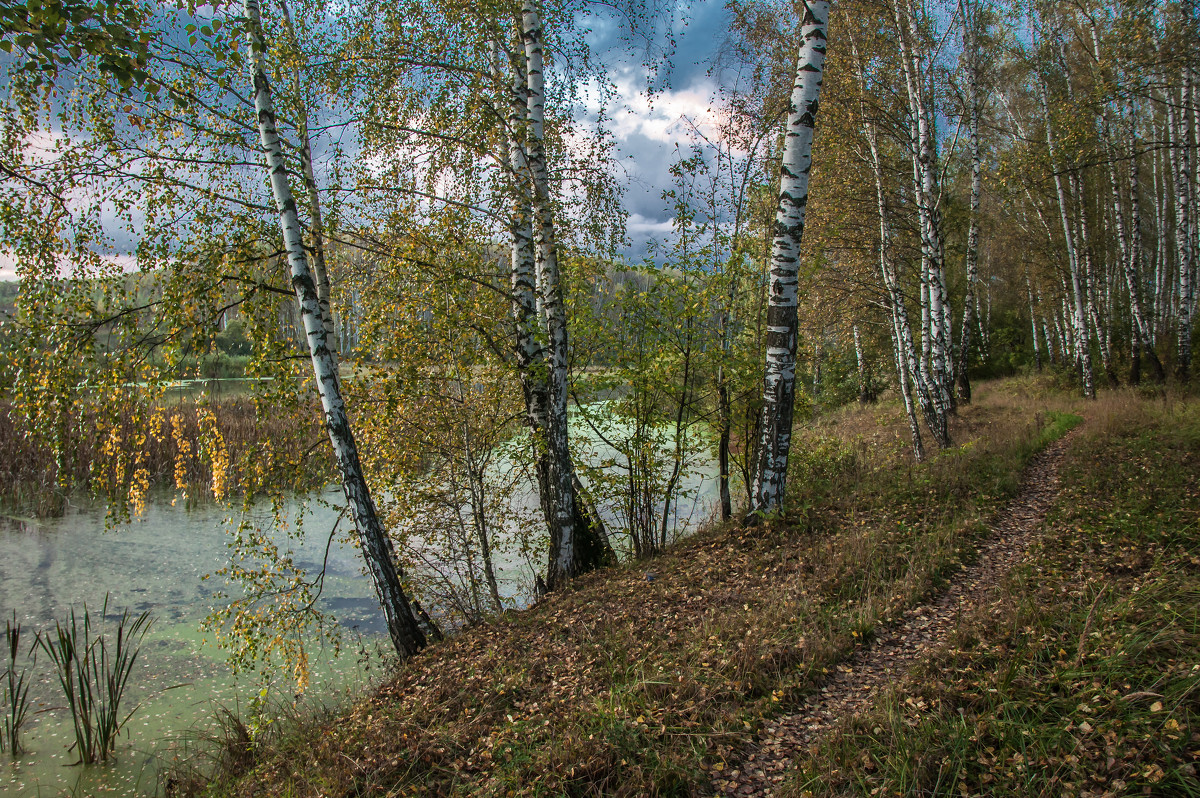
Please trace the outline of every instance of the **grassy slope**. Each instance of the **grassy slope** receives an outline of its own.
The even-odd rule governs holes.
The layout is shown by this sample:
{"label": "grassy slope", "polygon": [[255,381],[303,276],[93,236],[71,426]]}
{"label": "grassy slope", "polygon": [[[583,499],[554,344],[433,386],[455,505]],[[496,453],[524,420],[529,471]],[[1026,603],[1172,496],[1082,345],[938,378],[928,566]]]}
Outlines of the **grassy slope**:
{"label": "grassy slope", "polygon": [[[1039,394],[1034,384],[1008,382],[980,391],[975,404],[964,409],[953,431],[958,447],[917,468],[908,463],[902,422],[891,408],[851,409],[799,438],[792,477],[792,514],[767,528],[714,530],[692,538],[662,557],[589,576],[532,609],[466,632],[413,660],[379,691],[336,720],[299,727],[260,750],[250,771],[209,788],[214,795],[595,794],[686,794],[706,792],[712,772],[724,769],[764,717],[785,712],[822,683],[825,673],[903,609],[931,593],[971,552],[985,520],[1015,491],[1027,456],[1069,426],[1068,401]],[[824,752],[847,776],[823,784],[797,782],[796,790],[839,790],[870,784],[882,768],[853,772],[853,746]],[[882,741],[878,758],[886,759],[889,742]]]}
{"label": "grassy slope", "polygon": [[843,735],[832,736],[795,777],[785,795],[1014,795],[1094,796],[1131,794],[1200,795],[1200,509],[1200,404],[1148,404],[1120,395],[1103,397],[1063,471],[1064,490],[1051,514],[1045,539],[996,595],[960,628],[957,639],[869,715],[844,724]]}

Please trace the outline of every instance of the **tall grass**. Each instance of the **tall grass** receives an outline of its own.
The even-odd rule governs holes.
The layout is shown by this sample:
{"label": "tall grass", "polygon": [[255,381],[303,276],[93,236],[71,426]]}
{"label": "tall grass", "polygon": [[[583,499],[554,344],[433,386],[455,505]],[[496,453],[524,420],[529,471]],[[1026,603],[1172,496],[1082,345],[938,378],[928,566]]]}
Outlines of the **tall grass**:
{"label": "tall grass", "polygon": [[[150,487],[185,489],[191,499],[201,496],[214,484],[213,444],[219,439],[223,462],[230,466],[219,475],[227,490],[240,490],[253,472],[272,459],[273,447],[300,440],[293,448],[303,451],[306,439],[320,440],[319,422],[286,413],[260,414],[252,399],[241,398],[207,404],[204,409],[215,417],[215,424],[206,431],[200,421],[200,407],[188,402],[162,409],[157,435],[126,408],[115,418],[101,420],[88,410],[72,409],[61,430],[63,455],[57,457],[51,445],[26,425],[11,404],[0,403],[0,508],[42,516],[62,514],[69,491],[120,487],[129,484],[134,468],[144,469]],[[104,447],[111,437],[123,441],[125,457],[116,459],[105,454]],[[136,452],[127,449],[135,441],[143,441]],[[319,475],[313,484],[297,485],[302,490],[321,482]]]}
{"label": "tall grass", "polygon": [[[20,741],[20,732],[29,711],[28,691],[29,687],[27,670],[18,668],[18,660],[21,648],[22,626],[16,619],[15,610],[11,621],[6,619],[5,640],[5,647],[8,653],[8,661],[5,676],[4,693],[5,713],[0,741],[0,751],[8,750],[14,757],[24,751]],[[30,651],[34,650],[40,641],[40,634],[35,633],[33,643],[30,647]]]}
{"label": "tall grass", "polygon": [[[117,621],[114,640],[93,629],[91,614],[85,604],[81,619],[72,609],[65,623],[56,622],[54,634],[40,639],[41,648],[51,657],[72,717],[76,748],[83,765],[107,760],[114,748],[117,736],[137,707],[122,716],[122,700],[143,639],[152,622],[147,611],[131,619],[127,609]],[[102,618],[107,614],[108,596],[98,617]]]}

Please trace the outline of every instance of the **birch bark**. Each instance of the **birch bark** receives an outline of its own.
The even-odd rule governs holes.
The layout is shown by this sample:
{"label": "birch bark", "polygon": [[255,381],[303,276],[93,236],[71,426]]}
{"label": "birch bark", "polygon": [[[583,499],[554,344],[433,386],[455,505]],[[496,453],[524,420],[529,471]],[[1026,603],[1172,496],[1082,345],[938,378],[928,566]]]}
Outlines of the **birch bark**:
{"label": "birch bark", "polygon": [[830,7],[828,0],[813,0],[804,5],[799,52],[785,135],[779,197],[772,248],[767,318],[766,365],[759,462],[751,499],[751,515],[759,516],[780,511],[783,501],[791,439],[795,391],[795,371],[798,325],[797,317],[798,265],[807,201],[812,142],[826,52],[828,18]]}
{"label": "birch bark", "polygon": [[[915,459],[920,462],[924,457],[924,447],[911,393],[916,392],[917,401],[927,425],[940,449],[950,446],[945,413],[939,413],[924,368],[926,359],[918,356],[905,300],[895,265],[890,254],[892,235],[884,178],[883,163],[875,124],[868,117],[865,103],[859,103],[868,149],[868,156],[876,191],[876,209],[879,222],[879,262],[880,274],[887,296],[886,302],[892,322],[892,332],[896,350],[897,370],[901,393],[909,420]],[[851,37],[851,44],[861,95],[867,92],[866,74],[856,44]],[[922,311],[927,313],[928,305],[922,300]],[[924,280],[921,285],[924,292]]]}
{"label": "birch bark", "polygon": [[916,9],[910,0],[897,0],[892,4],[908,101],[914,196],[916,200],[921,244],[923,285],[922,310],[922,348],[928,353],[921,361],[937,415],[942,418],[954,410],[953,367],[947,320],[949,308],[944,262],[944,245],[941,233],[938,153],[932,94],[928,87],[923,60],[917,53],[915,39],[920,25]]}
{"label": "birch bark", "polygon": [[972,314],[977,308],[976,290],[978,267],[979,213],[982,183],[981,153],[979,136],[981,105],[979,84],[978,19],[975,3],[970,0],[964,0],[963,6],[965,39],[964,46],[968,72],[968,85],[969,145],[971,164],[971,181],[968,230],[966,245],[966,289],[956,371],[958,398],[966,404],[971,401],[971,390],[968,372],[972,327]]}
{"label": "birch bark", "polygon": [[1042,372],[1042,360],[1038,334],[1038,324],[1032,284],[1028,272],[1026,272],[1025,277],[1032,330],[1032,342],[1034,353],[1035,363],[1035,367],[1038,372]]}
{"label": "birch bark", "polygon": [[1120,193],[1114,153],[1110,158],[1113,208],[1120,248],[1122,270],[1129,299],[1133,337],[1132,356],[1137,368],[1136,376],[1140,378],[1142,355],[1149,358],[1155,381],[1162,382],[1164,374],[1162,365],[1154,349],[1154,336],[1142,303],[1140,278],[1142,248],[1140,190],[1136,113],[1131,102],[1129,112],[1130,117],[1129,144],[1129,170],[1128,185],[1130,210],[1128,232],[1124,226],[1125,214]]}
{"label": "birch bark", "polygon": [[1070,221],[1069,205],[1063,179],[1058,164],[1048,101],[1048,94],[1043,75],[1040,87],[1047,145],[1050,161],[1050,166],[1054,173],[1054,180],[1067,252],[1071,286],[1070,295],[1073,301],[1072,328],[1075,356],[1081,371],[1084,395],[1090,398],[1095,399],[1095,391],[1090,350],[1087,331],[1085,289],[1077,250],[1075,244],[1075,232]]}
{"label": "birch bark", "polygon": [[544,362],[548,381],[548,412],[542,437],[547,454],[546,481],[550,541],[546,585],[551,590],[576,575],[613,559],[599,519],[594,514],[589,518],[580,495],[569,446],[568,429],[568,334],[563,285],[555,233],[554,210],[545,134],[544,30],[541,16],[533,0],[524,0],[521,10],[521,35],[525,58],[524,93],[527,146],[524,152],[527,170],[536,271],[535,296],[546,341]]}
{"label": "birch bark", "polygon": [[[338,351],[331,307],[331,285],[327,266],[324,222],[314,168],[308,118],[307,103],[303,94],[299,69],[294,60],[290,72],[298,109],[298,130],[302,179],[307,193],[313,256],[312,267],[323,322],[336,370],[338,363]],[[298,59],[300,50],[288,3],[284,0],[279,0],[286,32]]]}
{"label": "birch bark", "polygon": [[513,76],[505,156],[509,163],[512,180],[509,222],[510,244],[510,269],[514,331],[514,353],[525,402],[526,418],[533,439],[535,468],[541,506],[549,530],[559,523],[555,500],[558,495],[551,462],[552,452],[546,441],[552,410],[550,371],[547,364],[538,304],[532,204],[529,188],[529,168],[525,142],[528,122],[527,82],[524,69],[518,65]]}
{"label": "birch bark", "polygon": [[853,323],[852,328],[853,343],[855,351],[857,371],[859,383],[859,404],[866,404],[873,401],[874,397],[867,372],[858,323]]}
{"label": "birch bark", "polygon": [[1168,156],[1160,152],[1152,157],[1152,192],[1155,199],[1155,261],[1154,330],[1155,340],[1166,334],[1173,294],[1174,282],[1169,275],[1168,250],[1167,202],[1165,187],[1167,166],[1165,162]]}
{"label": "birch bark", "polygon": [[330,349],[318,296],[303,244],[301,228],[289,182],[281,140],[277,130],[270,84],[267,76],[266,45],[262,30],[259,0],[244,0],[244,11],[249,22],[248,45],[259,136],[265,155],[272,195],[276,205],[293,287],[304,328],[328,432],[340,473],[347,504],[353,516],[366,562],[383,609],[392,643],[400,657],[412,656],[425,646],[426,640],[403,588],[391,540],[382,529],[360,463],[357,448],[340,389],[335,362]]}
{"label": "birch bark", "polygon": [[1191,163],[1186,110],[1189,98],[1186,83],[1180,92],[1180,106],[1177,111],[1174,106],[1174,96],[1167,105],[1168,125],[1174,162],[1175,236],[1178,277],[1176,377],[1185,383],[1190,377],[1194,299],[1193,269],[1191,261],[1190,227],[1189,223],[1191,178]]}

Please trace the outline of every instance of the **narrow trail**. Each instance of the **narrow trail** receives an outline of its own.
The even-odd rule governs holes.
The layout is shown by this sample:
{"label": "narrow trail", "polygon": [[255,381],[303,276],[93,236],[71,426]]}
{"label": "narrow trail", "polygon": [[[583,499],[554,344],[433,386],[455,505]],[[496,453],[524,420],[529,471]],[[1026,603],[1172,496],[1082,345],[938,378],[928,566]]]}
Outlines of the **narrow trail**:
{"label": "narrow trail", "polygon": [[1058,492],[1060,465],[1074,435],[1073,431],[1030,459],[1019,493],[990,523],[992,534],[980,548],[978,562],[956,574],[948,588],[929,602],[906,612],[901,622],[882,631],[873,644],[837,666],[837,671],[819,692],[809,697],[802,711],[770,720],[750,747],[745,760],[713,781],[716,794],[754,798],[773,796],[795,759],[841,720],[867,710],[881,690],[897,683],[931,648],[945,642],[956,627],[960,616],[980,603],[990,591],[1023,557]]}

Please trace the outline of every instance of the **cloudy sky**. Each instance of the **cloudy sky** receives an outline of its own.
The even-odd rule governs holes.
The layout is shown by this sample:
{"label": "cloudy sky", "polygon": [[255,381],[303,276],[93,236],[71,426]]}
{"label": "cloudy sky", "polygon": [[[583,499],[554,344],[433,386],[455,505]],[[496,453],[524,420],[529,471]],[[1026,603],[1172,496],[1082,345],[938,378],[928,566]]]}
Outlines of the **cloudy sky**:
{"label": "cloudy sky", "polygon": [[[712,103],[717,82],[710,70],[726,41],[731,18],[722,0],[699,0],[682,9],[674,27],[676,50],[655,80],[662,85],[653,94],[647,93],[647,70],[641,63],[615,57],[611,75],[619,96],[609,111],[609,126],[617,141],[620,173],[629,180],[624,200],[629,214],[628,233],[633,245],[627,254],[633,257],[644,253],[648,241],[670,233],[672,212],[661,193],[672,184],[669,168],[681,157],[677,149],[690,146],[692,125],[704,126],[712,117]],[[624,48],[613,31],[598,35],[593,43],[597,50]]]}
{"label": "cloudy sky", "polygon": [[[655,92],[647,92],[650,77],[642,58],[628,53],[630,45],[623,40],[617,25],[595,19],[590,44],[611,66],[610,76],[618,94],[607,109],[608,127],[617,142],[618,178],[626,187],[624,198],[628,215],[628,235],[631,245],[624,254],[634,260],[644,255],[651,240],[663,240],[671,231],[672,211],[661,195],[672,184],[669,168],[680,158],[680,149],[690,146],[692,125],[703,125],[712,118],[712,103],[716,82],[709,69],[727,40],[730,18],[722,0],[697,0],[677,10],[673,26],[675,49],[665,61],[659,59]],[[0,251],[0,280],[15,278],[14,265],[11,258]],[[112,230],[117,248],[134,245],[127,232]],[[134,258],[119,254],[115,257],[134,269]]]}

